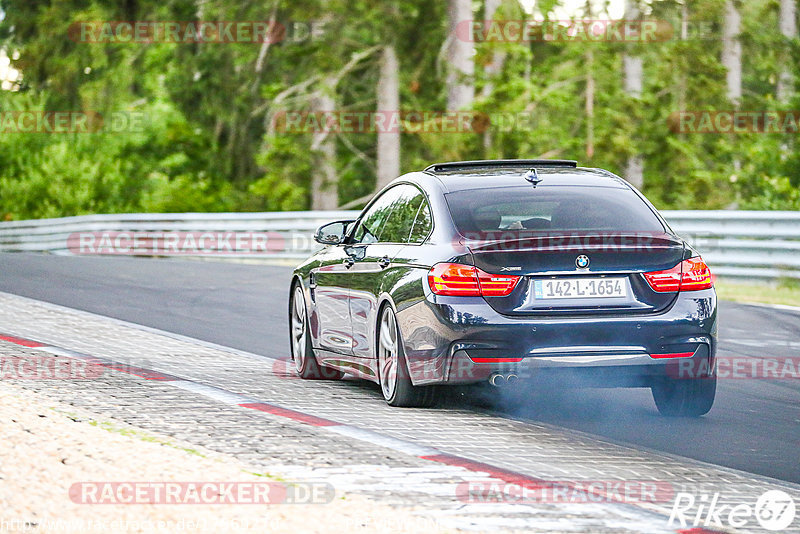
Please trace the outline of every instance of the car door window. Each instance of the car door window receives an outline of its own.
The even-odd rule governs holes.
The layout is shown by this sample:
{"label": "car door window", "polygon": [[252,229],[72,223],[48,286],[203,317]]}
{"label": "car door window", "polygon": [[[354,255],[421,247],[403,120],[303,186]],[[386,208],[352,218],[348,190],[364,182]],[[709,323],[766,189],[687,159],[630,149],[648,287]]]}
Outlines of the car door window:
{"label": "car door window", "polygon": [[390,189],[377,199],[363,216],[353,235],[351,242],[355,244],[388,243],[419,243],[426,238],[432,225],[430,208],[424,195],[417,187],[407,184],[401,184]]}
{"label": "car door window", "polygon": [[399,186],[390,189],[383,193],[369,208],[362,217],[355,231],[352,239],[352,243],[357,244],[371,244],[379,241],[384,227],[384,223],[393,209],[393,204],[403,192]]}

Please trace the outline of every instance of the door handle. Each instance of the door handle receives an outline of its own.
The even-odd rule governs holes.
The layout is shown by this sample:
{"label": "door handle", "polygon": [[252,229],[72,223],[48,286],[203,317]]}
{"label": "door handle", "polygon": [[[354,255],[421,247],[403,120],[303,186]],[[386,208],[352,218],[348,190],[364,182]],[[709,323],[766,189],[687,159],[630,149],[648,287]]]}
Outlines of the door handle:
{"label": "door handle", "polygon": [[381,268],[384,269],[390,265],[391,261],[389,257],[388,256],[384,256],[384,257],[380,259],[378,263]]}
{"label": "door handle", "polygon": [[342,262],[345,266],[348,269],[352,267],[356,261],[352,258],[349,257],[345,259]]}

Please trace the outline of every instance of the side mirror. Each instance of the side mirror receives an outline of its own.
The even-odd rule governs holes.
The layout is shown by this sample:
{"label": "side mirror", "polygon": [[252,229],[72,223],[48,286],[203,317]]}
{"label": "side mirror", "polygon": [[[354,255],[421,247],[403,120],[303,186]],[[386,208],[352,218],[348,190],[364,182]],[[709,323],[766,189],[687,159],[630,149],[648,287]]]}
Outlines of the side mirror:
{"label": "side mirror", "polygon": [[314,235],[314,240],[319,243],[326,245],[337,245],[343,243],[349,225],[355,221],[353,220],[345,220],[343,221],[337,221],[326,224],[318,228]]}

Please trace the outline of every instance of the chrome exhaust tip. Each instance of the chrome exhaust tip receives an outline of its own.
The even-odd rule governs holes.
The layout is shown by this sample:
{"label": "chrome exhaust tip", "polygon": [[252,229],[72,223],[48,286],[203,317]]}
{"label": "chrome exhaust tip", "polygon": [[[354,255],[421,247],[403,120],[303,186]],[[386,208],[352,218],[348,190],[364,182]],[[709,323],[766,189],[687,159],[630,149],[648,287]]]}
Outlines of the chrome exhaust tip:
{"label": "chrome exhaust tip", "polygon": [[497,387],[501,387],[507,385],[507,380],[505,376],[499,373],[493,373],[489,378],[489,382],[492,386]]}
{"label": "chrome exhaust tip", "polygon": [[505,377],[506,379],[507,384],[511,384],[517,382],[519,378],[517,374],[511,373]]}

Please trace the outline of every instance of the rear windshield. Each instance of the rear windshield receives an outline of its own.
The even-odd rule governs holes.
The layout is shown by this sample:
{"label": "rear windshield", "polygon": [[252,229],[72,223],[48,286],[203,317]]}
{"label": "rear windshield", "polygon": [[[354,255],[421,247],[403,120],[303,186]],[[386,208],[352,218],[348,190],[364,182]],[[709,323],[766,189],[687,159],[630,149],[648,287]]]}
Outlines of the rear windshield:
{"label": "rear windshield", "polygon": [[455,224],[461,234],[467,236],[475,232],[516,231],[527,234],[539,232],[548,233],[566,231],[572,232],[591,231],[634,232],[662,232],[666,229],[647,204],[631,190],[620,188],[596,187],[538,187],[523,186],[492,189],[472,189],[447,194],[446,199]]}

